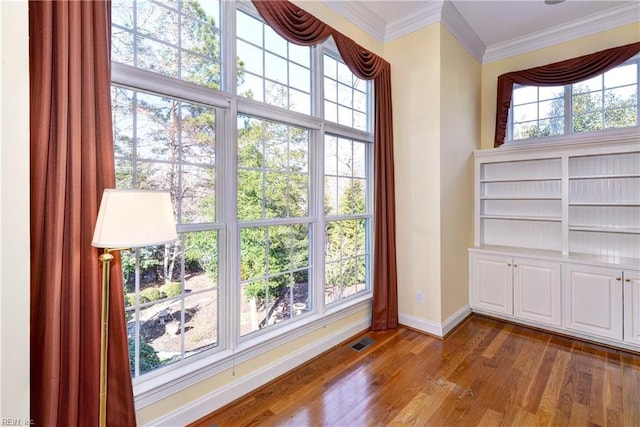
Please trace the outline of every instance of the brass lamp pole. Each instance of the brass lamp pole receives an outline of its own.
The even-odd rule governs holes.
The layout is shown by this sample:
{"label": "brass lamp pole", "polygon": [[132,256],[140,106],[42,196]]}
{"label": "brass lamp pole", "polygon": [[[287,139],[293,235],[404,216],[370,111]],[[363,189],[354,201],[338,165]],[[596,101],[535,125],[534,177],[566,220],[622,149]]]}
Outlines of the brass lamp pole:
{"label": "brass lamp pole", "polygon": [[105,248],[103,254],[100,255],[99,259],[102,263],[102,287],[101,328],[101,341],[100,364],[100,401],[99,426],[106,426],[106,408],[107,386],[107,361],[108,335],[109,299],[110,263],[114,256],[110,253],[110,249]]}
{"label": "brass lamp pole", "polygon": [[175,220],[169,191],[159,191],[124,190],[105,189],[102,197],[93,237],[92,246],[105,249],[98,259],[102,262],[101,315],[100,380],[99,409],[99,426],[106,427],[108,351],[109,291],[110,275],[110,262],[114,257],[111,252],[123,249],[163,245],[174,241],[178,238],[176,230]]}

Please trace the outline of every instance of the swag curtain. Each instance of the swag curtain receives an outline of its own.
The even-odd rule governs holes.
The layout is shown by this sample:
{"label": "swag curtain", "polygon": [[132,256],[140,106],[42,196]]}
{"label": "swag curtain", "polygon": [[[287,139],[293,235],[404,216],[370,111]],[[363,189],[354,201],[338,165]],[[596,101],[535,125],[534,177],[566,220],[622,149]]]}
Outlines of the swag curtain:
{"label": "swag curtain", "polygon": [[[90,245],[103,189],[115,186],[110,95],[110,2],[29,1],[30,67],[30,116],[31,288],[31,416],[37,426],[84,426],[97,425],[99,413],[101,274],[98,250]],[[130,375],[120,265],[118,260],[111,276],[107,421],[110,426],[132,426],[136,424]]]}
{"label": "swag curtain", "polygon": [[395,208],[392,109],[390,64],[378,56],[359,46],[353,41],[295,5],[287,1],[271,0],[253,0],[253,3],[262,17],[279,35],[293,43],[307,46],[317,44],[332,35],[344,62],[357,77],[374,81],[375,97],[375,125],[374,134],[375,156],[374,172],[375,178],[374,227],[374,259],[372,325],[372,330],[383,330],[398,327],[396,243],[395,238]]}
{"label": "swag curtain", "polygon": [[623,63],[640,51],[640,42],[634,43],[605,50],[591,54],[530,69],[506,73],[498,77],[497,89],[496,121],[494,147],[499,147],[504,143],[508,118],[508,114],[511,103],[514,84],[545,86],[565,85],[579,82],[603,73]]}

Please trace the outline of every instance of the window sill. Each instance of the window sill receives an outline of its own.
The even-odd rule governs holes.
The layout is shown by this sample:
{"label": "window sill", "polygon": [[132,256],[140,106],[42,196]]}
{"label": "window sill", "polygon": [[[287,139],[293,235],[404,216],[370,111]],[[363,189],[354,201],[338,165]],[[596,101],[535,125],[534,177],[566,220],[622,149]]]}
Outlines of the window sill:
{"label": "window sill", "polygon": [[185,363],[169,366],[158,372],[146,374],[144,379],[134,381],[134,391],[136,411],[144,408],[183,390],[197,383],[220,373],[305,335],[351,315],[362,310],[371,308],[371,291],[334,307],[330,307],[324,314],[311,314],[304,319],[271,332],[243,342],[234,350],[227,349],[218,351],[213,354],[194,356]]}

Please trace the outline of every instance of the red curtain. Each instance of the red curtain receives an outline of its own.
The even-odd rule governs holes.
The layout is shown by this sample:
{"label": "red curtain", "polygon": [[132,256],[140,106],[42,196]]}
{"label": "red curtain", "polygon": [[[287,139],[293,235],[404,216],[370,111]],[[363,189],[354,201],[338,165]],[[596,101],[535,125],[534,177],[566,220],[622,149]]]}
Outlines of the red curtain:
{"label": "red curtain", "polygon": [[498,77],[497,86],[496,121],[494,147],[498,147],[504,143],[508,118],[508,114],[511,103],[514,84],[545,86],[549,86],[573,84],[593,77],[619,65],[640,52],[640,42],[626,45],[567,60],[525,70],[506,73]]}
{"label": "red curtain", "polygon": [[302,45],[311,45],[323,42],[329,35],[333,36],[341,56],[352,72],[360,78],[374,81],[375,95],[375,127],[374,132],[375,154],[375,181],[374,237],[375,241],[374,260],[372,327],[375,331],[398,327],[396,242],[395,244],[395,198],[391,83],[390,64],[375,54],[361,47],[350,39],[290,2],[274,0],[253,0],[254,5],[265,20],[275,31],[290,42]]}
{"label": "red curtain", "polygon": [[[30,61],[30,135],[31,267],[31,416],[37,426],[89,426],[98,424],[99,404],[101,274],[98,250],[90,246],[102,191],[115,185],[110,96],[110,2],[59,1],[53,2],[29,1]],[[132,426],[136,423],[130,374],[120,264],[115,262],[111,279],[107,424],[114,426]]]}

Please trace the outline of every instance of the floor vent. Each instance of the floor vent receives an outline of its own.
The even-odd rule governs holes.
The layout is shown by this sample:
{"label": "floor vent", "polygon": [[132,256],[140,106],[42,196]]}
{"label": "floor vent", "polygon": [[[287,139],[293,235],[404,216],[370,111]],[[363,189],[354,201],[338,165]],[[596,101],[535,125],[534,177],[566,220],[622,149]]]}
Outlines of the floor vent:
{"label": "floor vent", "polygon": [[374,343],[374,340],[370,338],[366,337],[365,337],[351,346],[351,348],[357,351],[360,351],[372,344]]}

